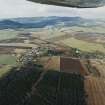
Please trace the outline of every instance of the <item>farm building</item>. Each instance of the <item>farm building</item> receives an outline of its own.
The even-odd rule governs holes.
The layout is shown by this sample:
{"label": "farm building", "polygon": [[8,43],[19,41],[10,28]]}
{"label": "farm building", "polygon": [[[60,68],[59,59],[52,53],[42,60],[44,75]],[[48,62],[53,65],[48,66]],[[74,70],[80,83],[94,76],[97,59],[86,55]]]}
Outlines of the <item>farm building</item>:
{"label": "farm building", "polygon": [[80,60],[81,59],[72,58],[64,57],[56,56],[52,56],[54,57],[49,57],[47,60],[47,62],[45,66],[45,68],[49,70],[53,70],[67,73],[72,73],[86,75],[88,74],[86,68],[85,67]]}

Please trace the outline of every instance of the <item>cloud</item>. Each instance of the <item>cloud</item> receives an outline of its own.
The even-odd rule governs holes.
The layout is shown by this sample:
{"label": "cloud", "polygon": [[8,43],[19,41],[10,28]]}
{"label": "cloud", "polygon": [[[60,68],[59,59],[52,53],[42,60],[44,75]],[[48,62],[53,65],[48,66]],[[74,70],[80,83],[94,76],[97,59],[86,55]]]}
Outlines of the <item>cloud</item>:
{"label": "cloud", "polygon": [[78,16],[86,18],[105,18],[105,7],[96,8],[88,9],[84,9],[70,8],[66,7],[50,6],[46,5],[38,4],[24,0],[0,0],[0,18],[8,18],[23,17],[29,17],[44,16]]}
{"label": "cloud", "polygon": [[45,11],[46,11],[46,6],[32,3],[25,0],[0,0],[0,18],[5,18],[20,17],[36,16],[40,15],[39,16]]}

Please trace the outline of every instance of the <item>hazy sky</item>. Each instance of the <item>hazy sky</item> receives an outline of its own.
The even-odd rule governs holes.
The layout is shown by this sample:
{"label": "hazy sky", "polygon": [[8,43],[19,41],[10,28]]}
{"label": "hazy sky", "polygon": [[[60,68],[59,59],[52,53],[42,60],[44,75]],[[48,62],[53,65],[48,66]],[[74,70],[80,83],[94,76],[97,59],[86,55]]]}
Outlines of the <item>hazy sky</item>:
{"label": "hazy sky", "polygon": [[0,18],[8,18],[23,17],[29,17],[44,16],[78,16],[86,18],[105,18],[105,7],[96,8],[88,9],[81,9],[73,8],[63,7],[51,6],[38,4],[24,0],[0,0]]}

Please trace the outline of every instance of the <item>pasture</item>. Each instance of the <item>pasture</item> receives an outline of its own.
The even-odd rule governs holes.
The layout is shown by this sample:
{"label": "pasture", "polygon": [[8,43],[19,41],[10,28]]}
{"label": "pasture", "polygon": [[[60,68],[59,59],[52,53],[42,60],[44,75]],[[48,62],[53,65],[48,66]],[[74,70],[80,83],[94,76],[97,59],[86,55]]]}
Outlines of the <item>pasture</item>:
{"label": "pasture", "polygon": [[16,38],[18,34],[18,31],[12,30],[8,29],[10,30],[0,30],[0,40],[4,40],[9,39]]}
{"label": "pasture", "polygon": [[16,57],[8,54],[1,54],[0,57],[0,64],[11,65],[15,64],[16,62]]}

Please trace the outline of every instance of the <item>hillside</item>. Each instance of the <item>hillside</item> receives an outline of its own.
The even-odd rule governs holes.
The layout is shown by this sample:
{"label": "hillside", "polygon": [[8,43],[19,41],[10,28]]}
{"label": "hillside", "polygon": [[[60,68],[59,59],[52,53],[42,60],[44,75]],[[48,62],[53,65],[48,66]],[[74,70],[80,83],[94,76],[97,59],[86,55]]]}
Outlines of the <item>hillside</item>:
{"label": "hillside", "polygon": [[43,28],[47,26],[57,27],[58,25],[58,27],[61,26],[69,27],[74,26],[82,26],[80,27],[85,26],[85,27],[94,26],[105,26],[105,25],[104,21],[100,20],[97,21],[89,19],[86,19],[78,17],[57,17],[51,16],[53,17],[38,17],[22,18],[17,18],[2,20],[0,22],[0,29],[5,29],[12,28],[10,29],[19,28]]}

